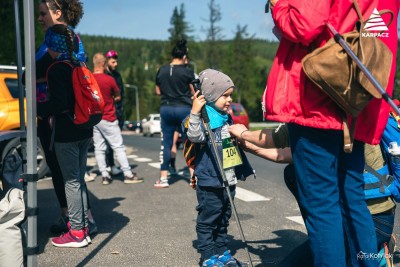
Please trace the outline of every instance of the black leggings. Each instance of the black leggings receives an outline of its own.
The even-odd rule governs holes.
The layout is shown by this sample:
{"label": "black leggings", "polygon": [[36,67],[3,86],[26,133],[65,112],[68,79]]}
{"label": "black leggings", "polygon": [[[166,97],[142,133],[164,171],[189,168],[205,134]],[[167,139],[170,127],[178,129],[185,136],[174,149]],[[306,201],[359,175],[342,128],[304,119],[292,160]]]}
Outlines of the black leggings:
{"label": "black leggings", "polygon": [[[48,122],[48,118],[43,119],[38,119],[37,133],[44,151],[46,162],[51,172],[53,186],[59,203],[61,208],[67,208],[67,202],[66,198],[64,181],[54,148],[54,147],[50,151],[50,145],[51,135],[52,131]],[[88,209],[90,209],[90,205],[88,193],[87,195]]]}

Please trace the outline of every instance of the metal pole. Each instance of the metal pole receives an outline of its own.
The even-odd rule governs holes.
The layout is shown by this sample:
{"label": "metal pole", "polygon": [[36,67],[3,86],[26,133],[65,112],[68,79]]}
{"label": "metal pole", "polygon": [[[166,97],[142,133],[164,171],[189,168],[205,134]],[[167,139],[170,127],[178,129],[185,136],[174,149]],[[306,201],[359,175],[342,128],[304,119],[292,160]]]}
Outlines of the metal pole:
{"label": "metal pole", "polygon": [[[27,120],[27,175],[32,178],[37,177],[37,160],[36,162],[37,148],[36,121],[36,80],[35,57],[34,13],[34,0],[24,0],[24,4],[23,8],[24,12],[24,25],[25,47],[26,84]],[[31,215],[33,216],[28,216],[27,245],[28,250],[37,248],[37,215]],[[35,210],[37,206],[37,184],[36,179],[28,179],[27,188],[27,210]],[[34,253],[29,253],[27,257],[27,266],[32,267],[37,267],[37,255]]]}
{"label": "metal pole", "polygon": [[129,88],[133,88],[135,90],[136,106],[136,115],[137,121],[140,121],[139,104],[139,100],[138,87],[135,85],[125,84],[125,87]]}
{"label": "metal pole", "polygon": [[16,38],[17,58],[18,87],[19,97],[20,117],[20,130],[23,131],[25,130],[25,116],[24,109],[25,111],[24,104],[24,91],[21,78],[22,76],[22,56],[21,37],[20,28],[21,30],[20,24],[19,7],[18,0],[14,0],[15,25]]}

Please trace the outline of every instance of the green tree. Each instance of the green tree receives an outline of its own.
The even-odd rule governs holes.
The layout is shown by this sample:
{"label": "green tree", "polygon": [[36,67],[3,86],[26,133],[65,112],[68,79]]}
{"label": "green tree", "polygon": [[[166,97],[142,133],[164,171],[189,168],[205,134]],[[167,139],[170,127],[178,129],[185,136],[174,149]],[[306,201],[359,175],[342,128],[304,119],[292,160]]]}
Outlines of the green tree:
{"label": "green tree", "polygon": [[216,69],[220,66],[220,61],[223,57],[222,53],[221,53],[219,41],[223,38],[222,32],[222,28],[216,24],[222,19],[219,5],[215,3],[215,0],[210,0],[208,7],[210,12],[208,20],[210,26],[206,30],[207,34],[206,41],[205,57],[207,60],[207,65],[212,68]]}
{"label": "green tree", "polygon": [[241,103],[242,99],[242,90],[246,90],[248,86],[254,75],[255,68],[252,47],[252,42],[253,36],[247,33],[247,26],[243,26],[237,25],[237,29],[233,40],[230,45],[230,49],[229,49],[225,58],[227,63],[226,68],[231,77],[234,81],[236,89],[236,93],[237,97],[236,101]]}
{"label": "green tree", "polygon": [[174,9],[172,16],[170,20],[171,27],[167,30],[170,34],[169,38],[169,42],[165,51],[165,57],[163,61],[166,62],[170,60],[171,56],[171,52],[173,48],[179,40],[185,39],[189,41],[189,40],[193,40],[193,36],[189,35],[194,31],[192,27],[186,20],[186,14],[183,2],[178,9],[177,5]]}
{"label": "green tree", "polygon": [[182,39],[191,40],[193,40],[193,37],[189,34],[193,32],[193,28],[192,27],[185,19],[186,14],[184,6],[183,2],[180,6],[180,8],[176,7],[174,9],[172,16],[170,20],[171,28],[167,29],[170,34],[169,40],[171,45],[173,46],[177,43],[176,42]]}
{"label": "green tree", "polygon": [[[0,53],[0,63],[8,65],[8,64],[17,65],[16,33],[14,1],[6,0],[2,0],[0,3],[0,18],[1,32]],[[24,29],[23,6],[23,1],[19,0],[18,3],[19,8],[18,12],[20,20],[19,19],[22,50],[22,60],[24,63]],[[35,42],[37,45],[42,43],[44,39],[44,32],[39,24],[35,22]],[[36,20],[38,16],[38,5],[35,5],[34,15]],[[39,1],[34,1],[37,3]]]}

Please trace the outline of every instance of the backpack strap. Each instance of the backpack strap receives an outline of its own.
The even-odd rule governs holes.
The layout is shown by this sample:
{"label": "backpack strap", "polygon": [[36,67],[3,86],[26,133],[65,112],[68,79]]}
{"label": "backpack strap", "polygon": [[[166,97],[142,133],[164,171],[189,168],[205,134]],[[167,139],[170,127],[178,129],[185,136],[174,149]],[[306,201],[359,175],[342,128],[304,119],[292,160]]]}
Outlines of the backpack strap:
{"label": "backpack strap", "polygon": [[51,67],[52,67],[57,64],[63,63],[68,65],[72,68],[74,68],[73,64],[69,61],[65,60],[58,60],[60,61],[55,61],[51,64],[50,65],[47,69],[46,72],[46,81],[48,81],[48,73]]}
{"label": "backpack strap", "polygon": [[355,127],[357,119],[357,117],[353,117],[352,119],[352,123],[350,128],[349,130],[347,116],[345,113],[343,116],[343,126],[344,142],[344,146],[343,148],[345,153],[351,153],[353,148],[354,136]]}
{"label": "backpack strap", "polygon": [[365,184],[364,186],[364,190],[378,188],[379,186],[381,194],[385,192],[383,186],[389,187],[392,182],[393,182],[394,178],[393,176],[389,175],[385,175],[385,176],[379,173],[371,167],[366,163],[365,162],[364,168],[370,173],[375,176],[379,179],[379,182],[369,184]]}

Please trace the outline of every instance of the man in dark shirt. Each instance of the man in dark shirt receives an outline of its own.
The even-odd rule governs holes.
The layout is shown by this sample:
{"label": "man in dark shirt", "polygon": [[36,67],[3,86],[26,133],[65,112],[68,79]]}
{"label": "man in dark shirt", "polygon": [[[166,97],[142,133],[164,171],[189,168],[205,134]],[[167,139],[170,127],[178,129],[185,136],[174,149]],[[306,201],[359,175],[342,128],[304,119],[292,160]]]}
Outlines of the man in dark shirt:
{"label": "man in dark shirt", "polygon": [[[124,122],[123,109],[123,90],[124,92],[122,76],[120,74],[117,70],[118,64],[118,54],[115,50],[111,50],[106,53],[106,61],[104,73],[109,75],[113,77],[119,89],[120,95],[120,101],[115,101],[115,114],[118,120],[118,127],[122,130]],[[112,175],[117,175],[121,173],[121,171],[115,164],[114,159],[114,155],[113,151],[107,142],[106,160],[109,171]]]}
{"label": "man in dark shirt", "polygon": [[121,100],[115,103],[116,111],[116,115],[119,122],[119,126],[122,131],[123,124],[124,122],[123,109],[123,94],[124,90],[122,77],[120,73],[117,71],[118,63],[118,54],[115,50],[111,50],[106,53],[106,64],[105,73],[113,77],[119,88],[121,99]]}

